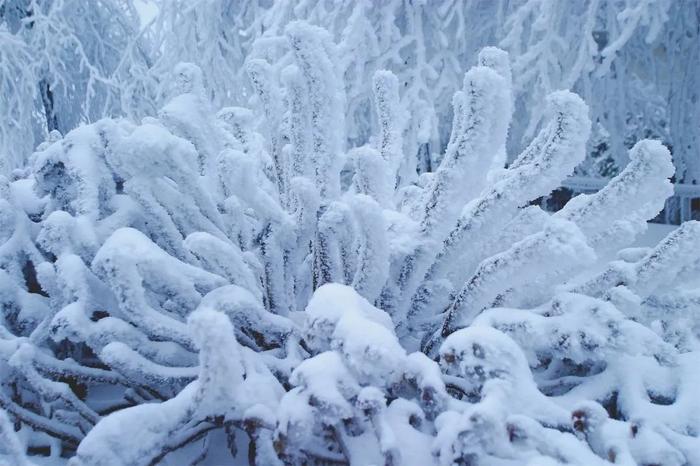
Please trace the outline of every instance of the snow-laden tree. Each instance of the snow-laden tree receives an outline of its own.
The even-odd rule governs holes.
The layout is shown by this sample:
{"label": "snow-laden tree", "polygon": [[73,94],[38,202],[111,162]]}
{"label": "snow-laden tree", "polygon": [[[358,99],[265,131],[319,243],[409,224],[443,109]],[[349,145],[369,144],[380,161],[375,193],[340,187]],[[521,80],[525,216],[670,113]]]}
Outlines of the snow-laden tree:
{"label": "snow-laden tree", "polygon": [[368,75],[385,68],[396,74],[402,89],[402,108],[413,116],[407,122],[403,143],[405,152],[418,157],[420,171],[435,171],[450,137],[452,93],[460,84],[464,67],[476,63],[477,51],[492,44],[507,50],[513,60],[516,119],[512,123],[508,144],[511,160],[536,135],[544,113],[547,93],[565,88],[581,94],[591,108],[592,134],[587,146],[587,160],[577,170],[583,175],[612,177],[628,163],[627,152],[638,139],[653,137],[671,147],[677,169],[676,178],[690,183],[700,178],[698,159],[700,102],[697,92],[700,57],[698,50],[700,7],[697,1],[646,0],[584,0],[573,2],[546,0],[449,1],[437,2],[392,0],[368,1],[283,0],[278,2],[205,0],[196,2],[172,1],[161,5],[152,28],[154,55],[145,82],[165,77],[177,62],[184,60],[198,64],[209,78],[209,92],[216,105],[246,105],[251,91],[239,60],[248,54],[274,61],[283,54],[284,43],[278,40],[289,20],[302,19],[327,29],[339,44],[339,70],[346,83],[347,139],[353,144],[365,144],[374,133],[373,96],[366,84]]}
{"label": "snow-laden tree", "polygon": [[174,464],[387,464],[398,465],[507,464],[698,464],[700,421],[696,369],[700,361],[698,306],[700,223],[688,222],[651,249],[626,249],[671,195],[673,168],[668,150],[657,140],[639,140],[629,153],[630,163],[599,193],[577,197],[553,216],[531,203],[554,189],[584,159],[591,125],[586,104],[570,91],[549,93],[540,131],[507,168],[503,167],[514,100],[509,55],[493,47],[482,50],[453,96],[452,132],[439,166],[410,182],[418,161],[403,149],[407,115],[400,103],[404,90],[391,71],[378,71],[370,82],[376,123],[370,144],[348,148],[347,94],[341,78],[343,51],[324,29],[292,21],[280,37],[267,38],[256,47],[274,46],[274,55],[252,55],[245,65],[255,94],[254,109],[215,106],[201,68],[185,62],[172,69],[169,101],[155,115],[139,121],[104,119],[50,139],[29,157],[29,165],[0,182],[0,408],[0,458],[27,463],[24,447],[70,458],[71,466]]}
{"label": "snow-laden tree", "polygon": [[139,41],[138,30],[138,16],[130,0],[0,0],[0,174],[7,175],[14,169],[24,166],[26,156],[52,131],[66,133],[85,121],[94,121],[105,116],[120,115],[128,94],[133,94],[132,85],[122,92],[122,79],[146,68],[150,60]]}
{"label": "snow-laden tree", "polygon": [[[420,172],[436,170],[450,137],[452,91],[460,85],[463,68],[476,63],[477,50],[496,44],[508,51],[513,59],[516,119],[512,123],[508,145],[511,158],[530,142],[542,122],[546,95],[556,89],[571,89],[589,103],[593,125],[585,162],[576,169],[579,174],[612,177],[628,162],[626,153],[639,138],[659,138],[673,151],[677,179],[690,183],[700,179],[700,165],[695,161],[700,135],[696,122],[700,115],[700,99],[697,94],[699,4],[694,1],[644,0],[609,1],[588,0],[571,3],[545,0],[448,1],[435,4],[423,1],[306,1],[212,0],[153,2],[149,0],[1,0],[0,5],[0,159],[5,174],[22,165],[25,157],[53,128],[65,133],[82,123],[119,115],[137,119],[151,115],[169,99],[169,74],[180,61],[194,62],[205,72],[208,97],[215,106],[246,105],[253,92],[243,62],[248,55],[276,62],[284,53],[284,42],[279,40],[288,21],[300,18],[327,29],[339,44],[338,73],[343,76],[346,88],[347,139],[353,146],[368,143],[375,125],[373,94],[366,78],[382,68],[395,72],[402,90],[401,111],[406,123],[402,143],[405,152],[418,158]],[[404,171],[403,178],[413,177],[412,169]],[[143,13],[143,4],[154,10]]]}

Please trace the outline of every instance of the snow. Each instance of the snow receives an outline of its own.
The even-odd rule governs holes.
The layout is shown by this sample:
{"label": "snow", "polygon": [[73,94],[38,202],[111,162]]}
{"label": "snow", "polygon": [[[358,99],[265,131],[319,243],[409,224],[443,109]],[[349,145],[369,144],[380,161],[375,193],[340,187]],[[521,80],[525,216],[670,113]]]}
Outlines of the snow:
{"label": "snow", "polygon": [[[504,6],[498,16],[508,51],[492,46],[456,56],[449,47],[454,28],[483,21],[487,35],[493,9],[397,2],[382,5],[308,2],[229,8],[222,2],[116,3],[110,0],[91,6],[81,1],[38,3],[31,9],[0,9],[0,44],[11,36],[36,54],[37,89],[43,108],[19,108],[46,117],[47,136],[32,154],[11,134],[17,150],[0,162],[0,463],[84,466],[168,464],[534,465],[699,464],[700,380],[700,222],[688,221],[677,227],[646,224],[664,208],[682,169],[664,130],[627,134],[628,152],[615,155],[607,184],[596,193],[578,195],[557,213],[544,212],[538,204],[574,172],[597,170],[612,160],[605,145],[621,135],[607,130],[606,112],[591,94],[596,82],[580,78],[602,70],[642,30],[653,40],[674,7],[644,3],[635,8],[588,1],[566,9],[535,0]],[[82,17],[108,37],[89,45],[71,32]],[[548,41],[576,52],[574,61],[544,57]],[[604,46],[597,42],[598,27],[613,21],[623,29]],[[55,29],[80,55],[76,62],[59,53]],[[93,67],[103,45],[122,62]],[[650,96],[647,109],[675,128],[677,115],[665,116]],[[67,65],[86,72],[66,80],[50,74]],[[627,56],[616,58],[615,74],[638,89],[622,65]],[[571,24],[588,30],[576,48]],[[15,101],[4,96],[8,81],[0,78],[0,104]],[[10,112],[12,126],[31,118]],[[0,71],[10,56],[0,46]],[[455,34],[470,42],[472,27]],[[95,20],[98,11],[115,20]],[[589,22],[577,24],[576,11]]]}

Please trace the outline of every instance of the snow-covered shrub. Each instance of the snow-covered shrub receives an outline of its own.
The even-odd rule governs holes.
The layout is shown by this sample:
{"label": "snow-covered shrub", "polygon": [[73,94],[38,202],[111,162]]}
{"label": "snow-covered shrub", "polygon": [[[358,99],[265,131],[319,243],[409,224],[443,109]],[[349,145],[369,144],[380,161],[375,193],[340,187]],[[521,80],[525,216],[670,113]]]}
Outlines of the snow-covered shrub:
{"label": "snow-covered shrub", "polygon": [[700,417],[694,369],[700,361],[698,342],[698,223],[687,223],[650,250],[624,249],[612,263],[604,259],[639,236],[670,194],[673,169],[669,152],[658,141],[642,140],[630,152],[631,163],[599,193],[575,198],[563,211],[549,216],[531,202],[553,190],[583,159],[591,124],[583,100],[567,90],[549,94],[540,132],[506,169],[502,165],[514,105],[508,54],[492,47],[483,51],[455,94],[452,136],[438,168],[415,179],[416,161],[404,156],[402,140],[406,115],[399,106],[400,85],[391,72],[379,70],[368,84],[374,93],[377,125],[370,145],[346,149],[345,91],[339,76],[340,51],[325,30],[296,21],[274,42],[283,52],[274,60],[251,58],[246,67],[257,96],[255,109],[212,107],[200,68],[184,63],[174,68],[171,99],[155,116],[141,120],[105,119],[48,140],[31,156],[29,165],[0,183],[0,405],[15,422],[19,436],[0,413],[1,455],[26,463],[22,443],[70,458],[70,465],[148,465],[170,458],[177,464],[213,463],[450,465],[455,464],[698,464]]}

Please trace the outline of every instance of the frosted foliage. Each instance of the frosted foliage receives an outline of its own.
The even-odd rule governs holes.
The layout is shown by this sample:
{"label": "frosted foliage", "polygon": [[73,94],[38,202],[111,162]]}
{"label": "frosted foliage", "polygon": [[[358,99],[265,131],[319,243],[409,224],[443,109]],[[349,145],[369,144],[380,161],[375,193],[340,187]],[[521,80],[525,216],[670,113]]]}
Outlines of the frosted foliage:
{"label": "frosted foliage", "polygon": [[[405,152],[400,179],[412,183],[416,173],[404,160],[419,161],[422,171],[434,171],[450,138],[452,94],[461,84],[465,64],[495,67],[497,72],[513,69],[513,102],[519,117],[512,121],[507,153],[499,153],[497,168],[508,153],[510,162],[529,142],[541,125],[546,94],[559,89],[572,89],[588,101],[595,130],[587,145],[587,160],[576,170],[584,175],[613,177],[628,163],[627,150],[642,137],[660,138],[673,150],[678,179],[690,183],[699,179],[700,167],[696,155],[700,142],[697,70],[700,60],[697,1],[650,0],[554,2],[547,0],[516,0],[423,2],[351,0],[325,1],[202,1],[193,6],[187,0],[172,0],[165,5],[142,1],[64,1],[38,16],[44,21],[29,22],[16,34],[30,0],[7,0],[19,8],[3,16],[9,30],[2,47],[5,76],[21,76],[25,79],[3,81],[9,100],[4,135],[28,152],[32,142],[42,140],[47,122],[39,118],[32,138],[22,140],[32,125],[21,126],[43,112],[40,82],[47,63],[50,67],[49,80],[81,82],[73,91],[57,85],[54,94],[69,91],[56,107],[67,106],[70,111],[58,113],[62,133],[73,127],[83,115],[75,109],[89,103],[91,120],[118,110],[134,118],[153,113],[167,99],[172,69],[183,60],[201,67],[214,106],[246,105],[265,80],[249,83],[246,56],[276,64],[282,52],[284,30],[291,21],[302,19],[326,29],[339,46],[337,75],[345,82],[346,141],[359,146],[375,138],[373,109],[378,105],[376,89],[366,84],[376,71],[392,70],[402,91],[400,115],[413,114],[393,127],[403,132],[399,142]],[[509,67],[501,67],[504,61],[488,51],[494,44],[511,53]],[[109,18],[109,42],[104,48],[104,17]],[[142,32],[135,22],[134,10],[141,11]],[[49,43],[40,59],[30,57]],[[118,5],[125,5],[128,14],[119,14]],[[285,68],[291,61],[282,59],[278,64]],[[21,66],[28,61],[39,63],[33,67]],[[19,163],[23,153],[12,151]],[[67,34],[70,40],[52,40]],[[91,66],[77,67],[77,60]],[[103,102],[113,104],[104,112]],[[80,27],[92,23],[102,27]],[[24,106],[11,105],[25,100]]]}
{"label": "frosted foliage", "polygon": [[[359,54],[380,51],[397,32],[391,22],[384,24],[387,36],[372,36],[372,3],[357,2],[339,44],[331,32],[291,17],[319,18],[317,3],[279,2],[277,22],[264,23],[272,33],[257,40],[243,68],[252,91],[250,107],[229,106],[218,73],[193,63],[176,64],[161,91],[167,99],[144,118],[106,118],[51,137],[34,152],[23,154],[23,167],[0,179],[0,465],[67,464],[74,466],[136,466],[157,464],[354,465],[507,465],[700,464],[700,412],[697,367],[700,362],[700,222],[686,222],[655,245],[631,248],[671,193],[672,155],[658,140],[644,139],[631,147],[628,165],[598,193],[578,196],[557,214],[546,213],[533,201],[551,194],[584,158],[592,125],[587,104],[572,91],[549,92],[537,118],[542,121],[523,150],[512,153],[511,133],[519,124],[516,80],[523,64],[494,46],[473,54],[474,65],[450,89],[453,107],[434,117],[448,120],[452,130],[441,154],[420,158],[410,144],[429,142],[428,82],[408,84],[389,70],[363,68]],[[192,7],[174,2],[185,10],[157,24],[184,24],[192,39],[202,34],[210,14],[233,15],[215,1]],[[244,34],[238,45],[205,57],[195,57],[196,41],[181,50],[183,59],[222,65],[244,48]],[[401,9],[424,8],[404,26],[418,34],[431,16],[422,2],[407,2]],[[415,80],[428,79],[429,49],[417,47]],[[642,2],[636,22],[655,28]],[[154,68],[167,66],[170,52],[164,49]],[[390,2],[375,6],[384,14],[399,7]],[[354,35],[366,37],[361,48],[348,45]],[[245,7],[240,18],[256,17]],[[210,26],[222,31],[223,18]]]}
{"label": "frosted foliage", "polygon": [[126,102],[127,86],[121,83],[122,78],[126,79],[135,72],[145,71],[144,61],[145,45],[134,40],[139,28],[138,18],[131,2],[112,1],[94,2],[87,0],[4,0],[0,6],[0,131],[0,172],[5,176],[24,166],[33,148],[42,141],[75,128],[82,122],[93,121],[107,115],[122,114]]}
{"label": "frosted foliage", "polygon": [[25,454],[23,445],[22,444],[15,433],[12,425],[7,415],[4,411],[0,411],[0,437],[3,447],[1,451],[7,456],[7,460],[3,459],[1,460],[3,465],[29,466],[33,463],[29,462]]}
{"label": "frosted foliage", "polygon": [[[592,245],[610,250],[614,250],[629,243],[640,233],[646,229],[646,220],[663,208],[662,200],[673,193],[672,186],[668,179],[674,172],[670,156],[667,149],[657,141],[645,140],[637,143],[630,151],[630,162],[621,173],[614,178],[600,191],[592,195],[579,195],[569,203],[556,215],[576,222],[590,239]],[[637,210],[630,208],[631,204],[637,206]]]}
{"label": "frosted foliage", "polygon": [[[465,76],[463,91],[455,95],[455,120],[460,122],[453,128],[452,140],[439,167],[426,186],[424,197],[419,206],[416,215],[419,219],[422,229],[429,235],[435,234],[440,237],[446,234],[445,227],[455,222],[463,204],[483,189],[486,181],[483,176],[490,166],[498,151],[503,150],[509,122],[504,125],[502,115],[511,113],[507,105],[509,84],[495,72],[487,68],[474,67]],[[434,231],[438,226],[442,226],[442,230]]]}
{"label": "frosted foliage", "polygon": [[[209,98],[216,107],[243,106],[266,85],[261,67],[254,83],[249,82],[247,56],[288,67],[290,60],[279,60],[285,42],[280,39],[289,23],[301,19],[326,29],[339,46],[336,76],[345,84],[344,115],[348,127],[343,137],[352,145],[361,145],[375,138],[373,108],[379,105],[376,86],[366,85],[374,73],[389,70],[396,74],[396,83],[402,91],[398,120],[390,131],[399,131],[401,137],[391,138],[390,147],[403,149],[399,179],[402,183],[415,181],[414,162],[420,162],[421,171],[434,171],[450,138],[452,94],[462,81],[464,64],[494,67],[504,77],[514,76],[512,102],[519,116],[512,123],[507,153],[501,150],[494,166],[501,169],[508,153],[512,157],[526,146],[541,124],[546,94],[558,89],[573,89],[589,103],[595,132],[587,145],[587,160],[576,170],[584,175],[612,177],[627,165],[627,151],[639,138],[656,137],[672,148],[678,179],[690,183],[700,179],[700,164],[695,156],[700,140],[696,69],[700,63],[697,22],[698,6],[696,1],[649,0],[619,1],[582,0],[573,5],[543,0],[448,1],[433,6],[430,2],[383,1],[379,6],[368,0],[282,2],[225,0],[192,2],[171,0],[164,5],[152,0],[4,0],[0,41],[1,96],[0,163],[3,175],[22,166],[31,150],[54,130],[65,134],[79,124],[118,114],[140,119],[164,106],[177,82],[170,74],[181,61],[200,66]],[[509,66],[489,50],[496,44],[513,56]],[[282,123],[277,96],[269,98],[269,112]],[[390,103],[398,93],[379,89]]]}

